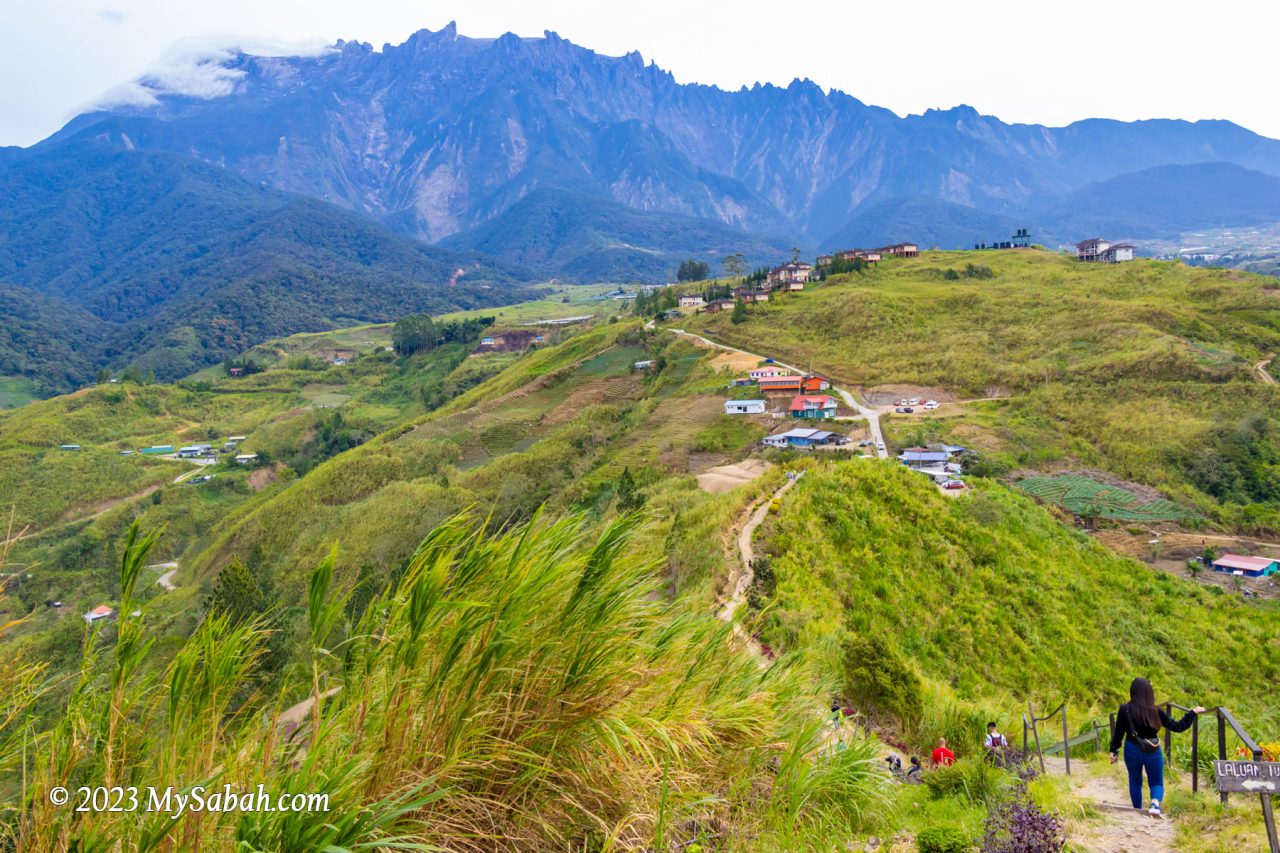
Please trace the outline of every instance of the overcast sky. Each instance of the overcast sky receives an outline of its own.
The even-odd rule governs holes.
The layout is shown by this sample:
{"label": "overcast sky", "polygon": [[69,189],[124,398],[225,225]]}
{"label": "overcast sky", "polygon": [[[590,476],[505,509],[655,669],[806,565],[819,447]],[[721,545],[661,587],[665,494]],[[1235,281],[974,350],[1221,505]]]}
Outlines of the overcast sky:
{"label": "overcast sky", "polygon": [[1219,0],[1209,3],[1174,0],[1077,0],[1073,2],[976,0],[790,0],[645,0],[623,4],[604,0],[74,0],[0,1],[0,145],[28,145],[46,136],[113,86],[126,82],[192,45],[313,46],[341,39],[397,44],[418,28],[437,29],[456,19],[461,34],[488,38],[509,31],[532,37],[548,30],[605,54],[637,50],[684,81],[734,88],[761,80],[784,85],[799,76],[902,114],[965,103],[1008,121],[1062,124],[1085,117],[1227,119],[1280,139],[1280,100],[1276,95],[1275,38],[1280,29],[1278,0]]}

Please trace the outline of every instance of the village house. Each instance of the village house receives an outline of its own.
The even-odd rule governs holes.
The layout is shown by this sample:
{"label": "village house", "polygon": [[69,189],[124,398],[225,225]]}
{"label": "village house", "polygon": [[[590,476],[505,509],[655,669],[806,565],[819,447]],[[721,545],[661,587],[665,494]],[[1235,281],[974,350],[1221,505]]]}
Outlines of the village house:
{"label": "village house", "polygon": [[638,370],[648,370],[653,366],[654,362],[653,360],[641,360],[633,363],[633,369]]}
{"label": "village house", "polygon": [[172,445],[159,445],[140,449],[139,453],[143,455],[166,455],[171,454],[175,451]]}
{"label": "village house", "polygon": [[710,313],[714,313],[725,310],[732,310],[735,305],[735,301],[731,299],[718,299],[706,304],[703,310]]}
{"label": "village house", "polygon": [[1213,569],[1218,572],[1254,578],[1275,575],[1280,571],[1280,562],[1276,558],[1247,556],[1232,554],[1225,554],[1212,562]]}
{"label": "village house", "polygon": [[802,292],[805,287],[805,283],[798,281],[793,281],[785,284],[785,289],[789,292]]}
{"label": "village house", "polygon": [[802,284],[810,280],[814,267],[806,262],[794,261],[769,271],[766,278],[767,283],[774,286],[795,283]]}
{"label": "village house", "polygon": [[726,415],[749,414],[764,414],[766,410],[767,404],[766,400],[759,399],[757,400],[729,400],[724,402],[724,412]]}
{"label": "village house", "polygon": [[898,458],[905,465],[912,468],[920,469],[944,466],[952,458],[946,452],[929,450],[922,448],[908,448],[901,453]]}
{"label": "village house", "polygon": [[808,375],[803,378],[801,390],[805,393],[814,393],[827,390],[831,387],[830,382],[824,377],[817,375]]}
{"label": "village house", "polygon": [[761,391],[767,393],[792,393],[801,391],[803,377],[796,375],[783,375],[762,377],[756,380]]}
{"label": "village house", "polygon": [[834,260],[834,256],[830,254],[826,254],[824,255],[818,255],[816,259],[816,266],[821,267],[830,266]]}
{"label": "village house", "polygon": [[838,407],[836,400],[828,395],[798,395],[792,401],[789,411],[792,418],[811,419],[829,419],[835,417]]}
{"label": "village house", "polygon": [[799,428],[769,436],[762,440],[763,445],[774,447],[790,447],[805,448],[824,445],[841,445],[849,443],[849,439],[845,436],[834,432],[809,428]]}
{"label": "village house", "polygon": [[750,380],[757,381],[763,378],[784,377],[790,377],[794,374],[788,369],[782,368],[775,365],[768,365],[755,368],[749,371]]}
{"label": "village house", "polygon": [[235,378],[243,377],[245,374],[245,369],[242,367],[232,367],[227,370],[230,377]]}
{"label": "village house", "polygon": [[852,249],[848,250],[843,250],[835,254],[835,259],[844,262],[851,262],[857,258],[867,263],[876,263],[880,261],[882,256],[880,250],[870,249]]}
{"label": "village house", "polygon": [[1134,260],[1134,246],[1127,243],[1115,243],[1099,237],[1087,239],[1076,244],[1077,259],[1084,262],[1111,263],[1118,263]]}
{"label": "village house", "polygon": [[83,619],[89,624],[93,624],[98,621],[115,619],[118,611],[106,605],[100,605],[83,614]]}
{"label": "village house", "polygon": [[258,454],[239,454],[234,457],[235,463],[241,465],[250,465],[258,460]]}
{"label": "village house", "polygon": [[883,256],[892,256],[908,258],[917,257],[919,253],[917,244],[906,242],[881,247],[873,251]]}
{"label": "village house", "polygon": [[702,295],[698,294],[692,295],[683,295],[678,298],[678,306],[681,308],[698,308],[705,305],[705,301]]}
{"label": "village house", "polygon": [[754,303],[767,302],[769,298],[769,294],[765,291],[752,291],[740,288],[733,293],[735,298],[746,303]]}

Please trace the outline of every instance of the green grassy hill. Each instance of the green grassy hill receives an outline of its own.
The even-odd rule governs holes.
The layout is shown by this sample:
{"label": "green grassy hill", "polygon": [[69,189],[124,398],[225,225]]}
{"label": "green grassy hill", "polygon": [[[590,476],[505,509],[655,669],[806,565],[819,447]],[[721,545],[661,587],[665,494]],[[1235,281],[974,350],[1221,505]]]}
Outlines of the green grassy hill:
{"label": "green grassy hill", "polygon": [[1280,456],[1274,413],[1280,401],[1280,387],[1258,381],[1251,366],[1280,350],[1280,307],[1274,278],[1146,260],[1122,265],[1086,265],[1056,254],[1030,251],[926,252],[917,259],[888,261],[861,274],[839,276],[799,294],[751,308],[749,321],[734,325],[725,313],[681,321],[722,341],[813,368],[855,387],[919,386],[944,399],[998,398],[905,418],[887,418],[888,431],[899,446],[941,436],[985,451],[1001,469],[1101,469],[1117,477],[1156,487],[1177,502],[1224,525],[1259,532],[1280,532],[1280,492],[1272,487],[1269,472]]}
{"label": "green grassy hill", "polygon": [[1161,694],[1186,705],[1227,705],[1256,720],[1269,711],[1272,700],[1264,685],[1280,676],[1280,643],[1275,634],[1276,606],[1259,607],[1118,556],[1085,534],[1067,528],[1033,501],[994,481],[982,481],[973,495],[957,498],[942,494],[924,478],[892,463],[859,462],[813,468],[784,502],[763,539],[777,580],[776,596],[767,612],[767,636],[778,645],[821,655],[834,675],[843,672],[838,643],[847,635],[884,638],[892,656],[962,700],[1002,709],[1005,727],[1011,730],[1028,697],[1047,709],[1068,698],[1078,721],[1119,704],[1133,674],[1149,674],[1160,686]]}

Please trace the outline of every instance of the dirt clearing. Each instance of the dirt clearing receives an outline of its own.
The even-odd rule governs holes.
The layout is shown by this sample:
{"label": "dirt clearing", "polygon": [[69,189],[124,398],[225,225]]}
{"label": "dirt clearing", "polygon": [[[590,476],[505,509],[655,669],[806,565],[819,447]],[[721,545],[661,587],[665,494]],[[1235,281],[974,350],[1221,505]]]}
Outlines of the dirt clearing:
{"label": "dirt clearing", "polygon": [[710,468],[696,477],[700,488],[707,492],[715,494],[722,493],[750,482],[762,475],[771,465],[763,460],[749,459],[737,463]]}

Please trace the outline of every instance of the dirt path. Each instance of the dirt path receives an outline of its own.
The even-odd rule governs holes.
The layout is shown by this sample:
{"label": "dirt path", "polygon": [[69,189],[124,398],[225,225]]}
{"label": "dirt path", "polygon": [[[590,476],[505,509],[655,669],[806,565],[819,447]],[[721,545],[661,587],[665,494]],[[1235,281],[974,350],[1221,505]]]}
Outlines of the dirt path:
{"label": "dirt path", "polygon": [[[734,614],[745,599],[746,593],[754,578],[751,566],[754,559],[752,540],[755,531],[764,520],[773,501],[779,499],[805,475],[803,471],[794,479],[790,479],[775,491],[746,510],[747,521],[739,530],[736,540],[736,559],[730,559],[731,567],[728,580],[728,594],[722,602],[717,614],[720,619],[727,622],[732,621]],[[734,632],[756,655],[762,655],[761,650],[739,623],[734,625]]]}
{"label": "dirt path", "polygon": [[1269,358],[1254,364],[1253,369],[1261,381],[1265,384],[1276,384],[1275,378],[1268,372],[1267,368],[1273,359]]}
{"label": "dirt path", "polygon": [[[862,404],[849,392],[838,388],[833,384],[830,389],[841,397],[847,405],[866,418],[876,450],[876,455],[882,458],[888,458],[887,446],[884,440],[879,421],[880,410]],[[747,356],[759,362],[765,360],[764,356],[717,342],[704,336],[688,332],[683,329],[668,329],[675,334],[691,338],[709,347]],[[775,359],[773,363],[781,367],[802,375],[809,372]]]}
{"label": "dirt path", "polygon": [[1170,853],[1175,849],[1176,829],[1172,820],[1151,818],[1146,811],[1135,811],[1129,802],[1126,784],[1112,772],[1097,775],[1076,773],[1072,778],[1073,789],[1076,796],[1092,803],[1104,816],[1103,822],[1085,828],[1075,840],[1085,849],[1095,853]]}

